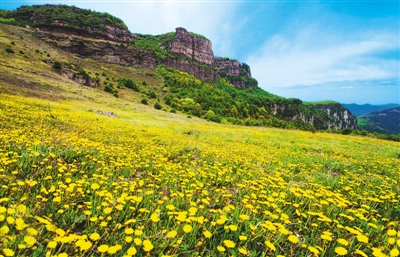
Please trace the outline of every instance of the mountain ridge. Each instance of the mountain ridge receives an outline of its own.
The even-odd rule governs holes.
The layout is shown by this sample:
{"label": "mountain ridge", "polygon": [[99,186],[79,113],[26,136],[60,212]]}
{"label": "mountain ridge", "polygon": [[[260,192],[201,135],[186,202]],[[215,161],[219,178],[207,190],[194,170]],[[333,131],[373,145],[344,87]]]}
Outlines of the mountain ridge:
{"label": "mountain ridge", "polygon": [[400,134],[400,107],[396,107],[373,112],[359,116],[359,128],[369,132],[373,132],[389,134]]}
{"label": "mountain ridge", "polygon": [[[208,111],[212,111],[218,118],[212,120],[232,119],[255,119],[248,124],[270,125],[275,123],[262,120],[277,118],[283,121],[275,124],[277,126],[291,122],[305,123],[310,125],[294,125],[306,128],[331,129],[357,128],[357,120],[354,116],[338,103],[331,105],[315,105],[304,103],[298,99],[290,99],[274,96],[259,88],[255,79],[251,77],[250,66],[228,58],[215,58],[212,49],[212,43],[206,37],[187,31],[183,28],[177,28],[175,33],[171,32],[162,35],[150,36],[129,33],[123,21],[108,14],[94,12],[73,7],[65,6],[46,5],[32,7],[24,6],[14,11],[0,11],[0,22],[16,25],[35,28],[32,35],[52,46],[83,58],[87,58],[102,62],[137,68],[155,69],[161,65],[185,72],[216,88],[215,93],[225,95],[224,104],[210,103],[205,105],[204,98],[210,97],[210,86],[196,81],[179,73],[173,76],[163,73],[164,81],[169,79],[181,87],[175,88],[178,92],[166,94],[165,99],[159,97],[159,101],[164,100],[167,105],[172,104],[167,95],[177,103],[188,98],[194,100],[194,105],[201,105],[196,111],[190,108],[183,108],[181,104],[173,104],[180,111],[195,112],[197,116],[206,118]],[[106,81],[102,83],[111,92],[117,92],[112,83]],[[191,86],[192,93],[180,90],[184,84]],[[74,18],[72,23],[64,22],[69,15]],[[63,75],[71,78],[71,72],[76,73],[70,70]],[[99,17],[103,17],[108,22],[104,25]],[[171,88],[175,85],[165,84],[164,91],[167,87]],[[234,85],[235,90],[229,88],[228,84]],[[199,95],[201,90],[205,90],[206,94]],[[50,63],[57,60],[49,59]],[[45,22],[51,25],[43,25]],[[67,67],[61,64],[61,68]],[[72,78],[78,78],[72,74]]]}
{"label": "mountain ridge", "polygon": [[351,104],[341,104],[345,107],[351,111],[356,117],[374,112],[392,108],[400,106],[399,104],[392,103],[380,105],[362,104],[363,105],[353,103]]}

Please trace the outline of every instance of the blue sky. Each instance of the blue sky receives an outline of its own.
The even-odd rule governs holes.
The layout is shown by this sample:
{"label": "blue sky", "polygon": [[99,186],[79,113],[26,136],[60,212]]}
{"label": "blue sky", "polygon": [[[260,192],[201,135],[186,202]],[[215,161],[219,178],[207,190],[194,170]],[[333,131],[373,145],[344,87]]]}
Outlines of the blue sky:
{"label": "blue sky", "polygon": [[400,103],[400,34],[399,1],[229,1],[128,1],[90,1],[86,0],[76,1],[34,1],[2,0],[0,9],[14,9],[23,4],[67,4],[102,12],[107,12],[124,20],[131,32],[147,34],[160,34],[172,31],[178,26],[203,35],[212,40],[214,55],[233,58],[250,65],[253,77],[259,81],[259,86],[267,91],[282,96],[299,98],[305,101],[313,101],[330,99],[344,103],[373,104]]}

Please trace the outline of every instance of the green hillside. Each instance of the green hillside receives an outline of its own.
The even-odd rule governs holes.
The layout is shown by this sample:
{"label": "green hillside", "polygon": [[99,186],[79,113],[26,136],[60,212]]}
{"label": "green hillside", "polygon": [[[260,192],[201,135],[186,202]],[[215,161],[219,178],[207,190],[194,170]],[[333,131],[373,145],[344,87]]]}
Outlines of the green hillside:
{"label": "green hillside", "polygon": [[358,119],[359,128],[365,130],[369,132],[373,132],[389,134],[400,134],[400,106],[395,108],[387,109],[360,116]]}

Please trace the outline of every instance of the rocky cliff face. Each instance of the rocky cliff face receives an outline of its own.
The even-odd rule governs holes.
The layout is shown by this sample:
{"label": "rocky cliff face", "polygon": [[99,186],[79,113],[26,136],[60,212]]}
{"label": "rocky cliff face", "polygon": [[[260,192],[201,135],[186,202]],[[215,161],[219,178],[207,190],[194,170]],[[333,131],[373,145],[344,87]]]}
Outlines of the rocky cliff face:
{"label": "rocky cliff face", "polygon": [[218,77],[218,72],[214,67],[214,56],[211,43],[208,39],[191,34],[183,28],[176,28],[176,34],[174,40],[169,44],[168,51],[176,58],[171,58],[165,56],[161,58],[161,63],[168,67],[184,71],[193,76],[204,81],[211,82],[217,81]]}
{"label": "rocky cliff face", "polygon": [[154,52],[135,48],[107,41],[99,40],[94,40],[80,37],[70,36],[62,34],[51,33],[39,31],[35,33],[36,36],[48,43],[68,52],[76,54],[82,57],[88,58],[107,63],[113,63],[125,66],[131,66],[137,68],[142,68],[155,69],[157,63],[157,59]]}
{"label": "rocky cliff face", "polygon": [[271,114],[281,119],[293,121],[299,121],[308,123],[313,124],[316,129],[320,129],[324,130],[329,129],[344,129],[346,128],[357,129],[357,118],[339,103],[326,104],[308,105],[303,105],[300,100],[298,103],[292,104],[286,104],[282,105],[278,104],[272,104],[269,108]]}
{"label": "rocky cliff face", "polygon": [[317,104],[317,108],[318,108],[326,112],[333,120],[334,121],[329,124],[328,123],[328,128],[340,129],[349,128],[353,129],[357,129],[357,118],[349,111],[343,106],[341,104],[337,103],[338,104],[329,104],[325,105],[321,104]]}
{"label": "rocky cliff face", "polygon": [[101,39],[124,43],[133,43],[134,39],[131,34],[126,30],[116,27],[105,25],[104,28],[106,29],[101,29],[90,27],[86,27],[76,28],[70,27],[68,22],[58,20],[54,20],[51,24],[47,25],[37,25],[36,27],[40,30],[59,33],[74,35],[88,38]]}
{"label": "rocky cliff face", "polygon": [[218,69],[218,74],[222,77],[227,78],[229,82],[238,88],[256,88],[258,85],[257,81],[251,77],[251,73],[250,68],[247,64],[241,63],[237,60],[227,58],[217,57],[215,59],[215,65]]}
{"label": "rocky cliff face", "polygon": [[169,50],[172,54],[183,57],[189,58],[196,62],[200,64],[205,64],[210,66],[214,66],[214,55],[212,49],[212,43],[208,39],[199,37],[191,34],[184,28],[176,28],[176,35],[174,40],[170,43]]}
{"label": "rocky cliff face", "polygon": [[204,81],[211,82],[217,81],[218,77],[218,71],[214,70],[212,70],[203,66],[200,66],[192,63],[187,60],[182,60],[169,58],[164,56],[160,62],[168,67],[176,69],[187,72],[189,74],[199,79]]}
{"label": "rocky cliff face", "polygon": [[227,76],[240,76],[240,65],[239,61],[230,59],[228,58],[217,58],[219,57],[215,58],[215,64],[218,69],[220,75],[221,74]]}

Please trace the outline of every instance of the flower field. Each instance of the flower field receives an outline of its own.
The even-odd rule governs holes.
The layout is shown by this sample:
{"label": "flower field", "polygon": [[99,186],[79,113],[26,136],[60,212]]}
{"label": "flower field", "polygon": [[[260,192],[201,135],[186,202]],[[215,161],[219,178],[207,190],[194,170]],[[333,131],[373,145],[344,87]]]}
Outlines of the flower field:
{"label": "flower field", "polygon": [[400,157],[400,145],[395,142],[377,140],[369,138],[285,130],[231,126],[190,119],[171,118],[173,114],[157,116],[161,111],[140,114],[118,109],[119,118],[112,118],[94,113],[89,104],[71,101],[55,102],[0,94],[0,256],[282,256],[399,256],[400,240]]}

